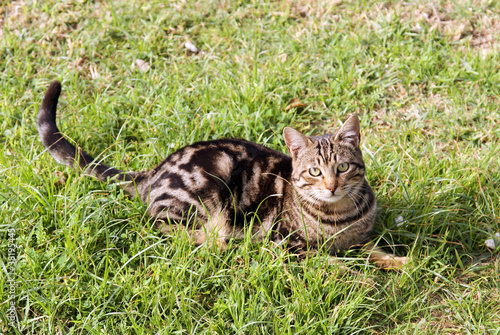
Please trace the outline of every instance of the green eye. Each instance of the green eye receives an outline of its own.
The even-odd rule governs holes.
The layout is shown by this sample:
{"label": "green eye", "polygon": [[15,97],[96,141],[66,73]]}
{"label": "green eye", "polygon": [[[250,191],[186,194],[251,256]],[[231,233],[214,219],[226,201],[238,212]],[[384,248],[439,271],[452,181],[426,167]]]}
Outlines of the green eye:
{"label": "green eye", "polygon": [[316,177],[321,175],[321,170],[318,168],[317,168],[314,167],[309,169],[309,174],[312,176]]}
{"label": "green eye", "polygon": [[349,164],[347,163],[343,163],[339,165],[338,164],[337,170],[340,172],[344,172],[348,170],[349,168]]}

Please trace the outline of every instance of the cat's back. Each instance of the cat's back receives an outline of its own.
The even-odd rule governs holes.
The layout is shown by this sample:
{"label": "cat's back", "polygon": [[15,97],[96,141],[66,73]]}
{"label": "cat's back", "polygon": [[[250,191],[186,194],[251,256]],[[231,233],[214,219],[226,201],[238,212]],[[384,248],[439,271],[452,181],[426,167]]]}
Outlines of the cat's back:
{"label": "cat's back", "polygon": [[195,173],[201,169],[205,171],[223,178],[231,173],[233,175],[241,170],[245,170],[251,168],[264,170],[273,169],[276,165],[284,169],[288,166],[291,172],[291,157],[265,146],[242,139],[224,138],[215,140],[195,142],[176,151],[170,155],[152,170],[152,176],[167,170],[175,170],[179,172]]}
{"label": "cat's back", "polygon": [[140,183],[139,192],[142,199],[154,206],[159,205],[167,207],[185,207],[189,204],[195,204],[199,201],[213,201],[222,203],[229,199],[243,210],[251,210],[264,199],[270,195],[283,192],[284,184],[289,181],[292,169],[292,161],[289,156],[265,146],[241,139],[219,139],[217,140],[197,142],[179,149],[164,160],[155,168],[138,177]]}

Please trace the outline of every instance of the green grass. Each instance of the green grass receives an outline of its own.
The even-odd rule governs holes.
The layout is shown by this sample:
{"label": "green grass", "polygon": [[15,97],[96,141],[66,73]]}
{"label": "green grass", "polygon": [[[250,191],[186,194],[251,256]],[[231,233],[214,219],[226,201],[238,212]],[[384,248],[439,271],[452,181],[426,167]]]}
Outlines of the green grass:
{"label": "green grass", "polygon": [[[22,0],[0,4],[0,143],[0,266],[0,334],[404,334],[500,334],[500,247],[490,250],[484,243],[500,230],[500,106],[499,6],[496,1],[384,2],[359,0],[354,2],[305,1],[39,1]],[[110,165],[131,170],[150,169],[171,152],[194,141],[238,136],[285,151],[281,133],[286,125],[314,135],[332,131],[350,113],[357,112],[362,121],[362,145],[370,179],[379,203],[375,238],[398,254],[411,256],[413,262],[402,272],[377,271],[357,252],[346,253],[344,261],[353,271],[343,273],[323,255],[301,261],[267,244],[232,241],[226,252],[191,245],[184,234],[166,238],[153,230],[144,205],[113,187],[56,164],[38,140],[35,117],[46,87],[55,78],[64,82],[59,108],[59,126],[68,136]],[[9,271],[9,229],[15,229],[16,259],[14,271]],[[305,110],[285,109],[294,97],[307,104]],[[205,53],[188,54],[183,44],[189,40]],[[12,302],[18,319],[10,328],[8,308]],[[138,69],[136,60],[143,60],[151,66],[145,73]]]}

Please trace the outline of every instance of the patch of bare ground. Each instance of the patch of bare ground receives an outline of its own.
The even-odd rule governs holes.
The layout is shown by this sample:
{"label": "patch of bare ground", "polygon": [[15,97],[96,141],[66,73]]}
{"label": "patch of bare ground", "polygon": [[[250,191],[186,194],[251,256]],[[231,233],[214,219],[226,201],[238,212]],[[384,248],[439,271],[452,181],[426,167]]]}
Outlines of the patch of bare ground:
{"label": "patch of bare ground", "polygon": [[286,16],[291,19],[303,21],[305,26],[315,26],[318,24],[328,24],[333,21],[337,21],[340,19],[339,12],[340,14],[339,6],[341,6],[343,1],[339,0],[328,1],[324,0],[317,1],[313,0],[287,0],[278,3],[278,5],[270,12],[274,15],[279,16]]}
{"label": "patch of bare ground", "polygon": [[38,6],[24,0],[15,0],[0,9],[0,24],[3,29],[0,30],[0,39],[4,33],[4,29],[14,36],[30,36],[23,39],[23,43],[29,43],[37,46],[36,53],[44,52],[55,58],[64,57],[70,59],[69,68],[77,70],[81,75],[95,79],[99,76],[96,65],[88,62],[88,57],[85,46],[87,42],[88,36],[80,31],[86,19],[97,19],[107,22],[111,21],[111,11],[106,4],[99,2],[92,3],[92,9],[86,10],[76,1],[56,2],[52,8],[55,14],[50,16]]}
{"label": "patch of bare ground", "polygon": [[468,46],[484,54],[500,50],[500,12],[494,8],[490,1],[482,0],[472,0],[467,2],[443,1],[430,1],[426,0],[416,1],[374,2],[371,11],[361,11],[354,5],[350,5],[341,0],[329,1],[297,0],[289,0],[280,3],[279,9],[273,11],[273,15],[287,15],[293,19],[304,19],[306,24],[316,20],[325,21],[337,21],[342,17],[348,17],[354,25],[365,24],[374,29],[380,28],[378,22],[381,18],[387,21],[399,19],[401,23],[409,24],[412,31],[419,32],[424,30],[437,31],[450,41],[455,43],[460,47]]}
{"label": "patch of bare ground", "polygon": [[482,0],[473,0],[466,3],[447,1],[436,2],[432,1],[398,2],[393,4],[377,5],[376,11],[381,11],[399,18],[400,22],[410,24],[412,31],[417,32],[422,31],[426,26],[429,31],[438,31],[450,41],[455,42],[460,47],[468,46],[484,54],[500,50],[500,12],[489,6],[489,2]]}
{"label": "patch of bare ground", "polygon": [[81,14],[72,10],[74,6],[71,1],[63,3],[56,3],[53,7],[58,13],[51,18],[45,11],[42,11],[32,4],[28,3],[24,0],[14,0],[0,10],[1,17],[0,22],[3,28],[4,26],[12,33],[18,35],[36,26],[40,32],[48,28],[52,28],[51,33],[57,37],[63,37],[67,35],[69,31],[75,29],[81,19]]}
{"label": "patch of bare ground", "polygon": [[333,14],[335,8],[342,3],[342,0],[330,1],[299,0],[299,1],[290,0],[283,3],[290,7],[290,16],[294,18],[305,18],[309,17],[320,18],[324,17],[326,15]]}

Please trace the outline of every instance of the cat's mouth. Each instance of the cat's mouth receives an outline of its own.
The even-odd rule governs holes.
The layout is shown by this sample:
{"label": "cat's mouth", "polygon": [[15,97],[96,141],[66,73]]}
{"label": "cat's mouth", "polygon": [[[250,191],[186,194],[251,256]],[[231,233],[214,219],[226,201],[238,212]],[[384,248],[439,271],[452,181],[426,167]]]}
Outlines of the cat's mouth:
{"label": "cat's mouth", "polygon": [[329,190],[316,190],[318,191],[314,192],[313,197],[318,200],[328,203],[335,203],[339,201],[345,197],[346,193],[339,190],[337,192],[333,193]]}
{"label": "cat's mouth", "polygon": [[328,192],[330,193],[322,197],[322,200],[329,203],[334,203],[339,201],[344,198],[345,195],[343,194],[335,195],[330,192]]}

